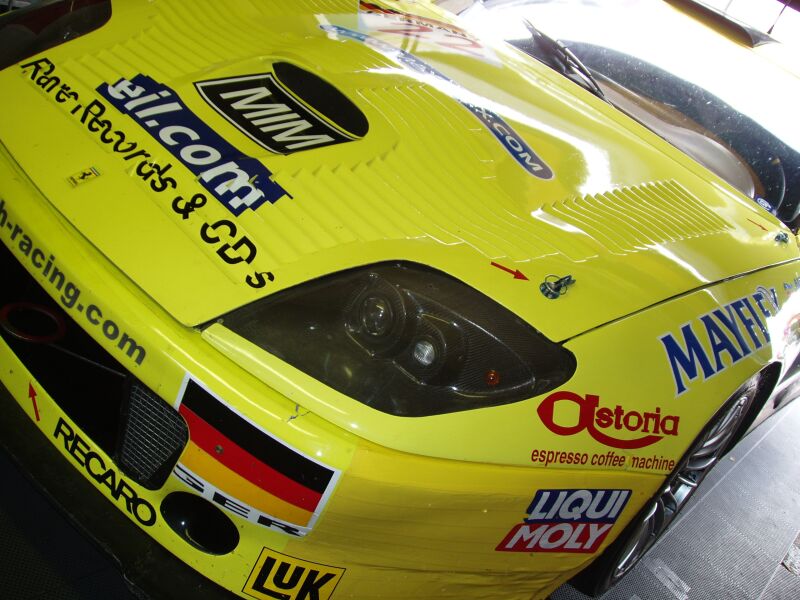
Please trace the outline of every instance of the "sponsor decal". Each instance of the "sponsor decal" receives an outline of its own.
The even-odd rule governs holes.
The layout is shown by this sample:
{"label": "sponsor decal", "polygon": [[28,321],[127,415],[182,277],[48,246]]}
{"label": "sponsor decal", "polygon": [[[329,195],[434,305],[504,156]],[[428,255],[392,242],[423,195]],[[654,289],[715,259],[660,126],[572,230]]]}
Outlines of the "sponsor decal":
{"label": "sponsor decal", "polygon": [[59,418],[52,436],[57,440],[61,437],[65,449],[76,463],[95,481],[108,489],[107,493],[131,515],[141,526],[152,526],[156,521],[156,509],[146,500],[139,497],[135,489],[111,466],[107,466],[104,460],[63,418]]}
{"label": "sponsor decal", "polygon": [[264,547],[243,589],[243,593],[260,600],[329,600],[346,569],[307,561],[282,554]]}
{"label": "sponsor decal", "polygon": [[626,505],[631,495],[631,490],[579,489],[563,490],[539,490],[527,510],[527,516],[522,524],[516,524],[496,548],[497,551],[516,552],[555,552],[592,553],[597,551]]}
{"label": "sponsor decal", "polygon": [[113,84],[102,84],[96,89],[106,100],[121,112],[129,116],[192,172],[204,188],[234,215],[239,215],[247,209],[255,210],[266,202],[274,203],[288,193],[271,179],[271,172],[256,159],[246,156],[226,141],[203,122],[187,107],[172,89],[140,73],[130,80],[124,78]]}
{"label": "sponsor decal", "polygon": [[636,469],[652,471],[671,472],[676,464],[675,460],[659,455],[643,456],[627,456],[612,450],[602,453],[592,453],[554,450],[534,449],[531,453],[531,462],[540,467],[568,465],[592,466],[623,469],[627,466]]}
{"label": "sponsor decal", "polygon": [[[64,104],[75,118],[110,151],[132,165],[132,173],[148,186],[151,191],[161,198],[167,191],[166,202],[170,204],[174,213],[181,218],[181,223],[187,220],[194,226],[192,233],[199,236],[204,243],[214,247],[218,256],[228,265],[243,263],[250,266],[257,257],[257,249],[246,235],[242,235],[236,225],[227,219],[210,222],[206,221],[202,209],[208,202],[206,194],[193,194],[189,200],[182,195],[173,196],[169,191],[178,189],[177,181],[169,174],[173,166],[172,162],[161,162],[154,160],[152,152],[129,138],[127,133],[117,128],[111,118],[107,118],[108,108],[102,101],[94,99],[84,105],[78,94],[67,83],[63,85],[54,65],[47,57],[20,65],[24,74],[59,103]],[[246,284],[255,289],[261,289],[274,280],[272,272],[261,268],[249,271],[243,278]]]}
{"label": "sponsor decal", "polygon": [[717,308],[682,326],[679,333],[669,333],[658,337],[665,350],[678,397],[688,390],[691,383],[701,376],[703,380],[707,380],[763,347],[771,341],[766,321],[778,313],[780,306],[776,289],[759,286],[754,293]]}
{"label": "sponsor decal", "polygon": [[[114,343],[117,350],[123,355],[138,365],[142,364],[147,354],[147,350],[112,319],[105,317],[103,311],[97,304],[81,302],[82,290],[78,285],[72,282],[61,268],[55,256],[44,251],[25,231],[20,225],[14,223],[9,214],[5,200],[0,199],[0,235],[8,235],[8,247],[27,259],[27,263],[32,266],[35,277],[44,286],[50,289],[58,301],[68,310],[82,315],[91,327],[97,330],[110,342]],[[0,323],[8,321],[9,311],[25,309],[48,313],[48,309],[44,308],[14,305],[2,307],[6,317],[0,317]],[[29,332],[20,332],[25,334],[27,341],[38,343],[51,343],[57,339],[44,339]],[[56,334],[62,336],[64,332]]]}
{"label": "sponsor decal", "polygon": [[[600,396],[589,394],[584,396],[568,391],[559,391],[551,394],[537,407],[538,414],[545,426],[557,435],[570,436],[586,431],[597,441],[609,447],[628,450],[642,448],[658,442],[665,436],[678,436],[680,416],[662,414],[660,406],[653,412],[626,411],[620,404],[613,407],[600,407]],[[562,412],[568,408],[569,403],[577,404],[579,411],[573,423],[567,424],[556,422],[556,406],[562,404]],[[620,438],[611,434],[615,431],[647,434],[634,438]],[[575,410],[571,410],[568,414],[573,415]]]}
{"label": "sponsor decal", "polygon": [[262,526],[296,536],[304,536],[311,530],[337,482],[340,472],[290,447],[230,408],[188,376],[179,400],[179,411],[189,426],[190,440],[174,473],[182,481],[231,512]]}
{"label": "sponsor decal", "polygon": [[499,63],[494,53],[477,39],[466,31],[454,25],[441,21],[404,12],[361,0],[359,6],[361,19],[367,30],[379,33],[398,35],[407,38],[424,41],[441,51],[452,52],[472,56],[488,62]]}
{"label": "sponsor decal", "polygon": [[[194,83],[198,92],[207,103],[247,136],[261,146],[274,153],[285,154],[351,141],[361,136],[351,135],[320,117],[300,101],[279,81],[277,72],[219,79]],[[306,75],[303,83],[308,86],[319,85],[318,78]],[[330,96],[338,95],[335,89],[322,82]],[[333,98],[323,100],[330,100],[330,104],[335,104]],[[357,109],[353,105],[349,112]]]}
{"label": "sponsor decal", "polygon": [[68,181],[75,187],[82,184],[90,181],[100,176],[100,172],[96,168],[92,167],[88,167],[69,177],[68,176]]}
{"label": "sponsor decal", "polygon": [[[552,169],[537,155],[517,132],[500,116],[491,110],[461,98],[455,98],[459,103],[471,112],[525,171],[539,179],[552,179],[554,175]],[[455,82],[419,58],[401,49],[370,35],[335,25],[320,25],[323,30],[333,35],[361,42],[399,64],[421,75],[446,82],[457,88],[461,93],[465,91]]]}

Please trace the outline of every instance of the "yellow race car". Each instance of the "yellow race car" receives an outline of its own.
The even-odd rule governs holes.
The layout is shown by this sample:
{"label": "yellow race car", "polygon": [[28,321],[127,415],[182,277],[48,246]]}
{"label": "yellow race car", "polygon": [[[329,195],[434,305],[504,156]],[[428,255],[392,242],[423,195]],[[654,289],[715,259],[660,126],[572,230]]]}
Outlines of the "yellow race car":
{"label": "yellow race car", "polygon": [[0,208],[0,367],[3,443],[61,503],[119,558],[133,583],[165,597],[282,599],[541,598],[580,572],[596,592],[618,581],[666,528],[717,459],[750,427],[797,356],[800,254],[795,236],[773,215],[617,109],[501,40],[477,38],[446,13],[424,2],[333,0],[81,0],[34,3],[1,17]]}

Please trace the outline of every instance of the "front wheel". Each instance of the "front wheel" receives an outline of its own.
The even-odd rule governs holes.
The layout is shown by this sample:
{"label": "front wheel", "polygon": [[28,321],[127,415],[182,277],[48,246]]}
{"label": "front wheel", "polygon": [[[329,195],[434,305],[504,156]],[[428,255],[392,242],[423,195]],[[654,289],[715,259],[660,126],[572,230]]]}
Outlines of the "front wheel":
{"label": "front wheel", "polygon": [[667,529],[714,465],[738,440],[748,424],[748,417],[759,390],[760,376],[755,376],[739,389],[725,404],[701,433],[666,480],[660,490],[643,508],[622,533],[604,552],[601,556],[573,579],[572,584],[581,591],[592,596],[600,595],[614,586],[631,570]]}

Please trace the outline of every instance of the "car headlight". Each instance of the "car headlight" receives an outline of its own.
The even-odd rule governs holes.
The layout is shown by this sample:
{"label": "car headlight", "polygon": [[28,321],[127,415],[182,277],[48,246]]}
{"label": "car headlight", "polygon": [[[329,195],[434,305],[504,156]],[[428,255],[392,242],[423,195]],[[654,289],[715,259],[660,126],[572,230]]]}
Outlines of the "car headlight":
{"label": "car headlight", "polygon": [[409,263],[383,263],[334,274],[273,295],[225,315],[223,325],[246,339],[333,388],[377,410],[400,416],[426,416],[515,402],[549,391],[569,380],[575,369],[575,357],[560,345],[550,341],[525,322],[488,297],[458,280],[432,269]]}

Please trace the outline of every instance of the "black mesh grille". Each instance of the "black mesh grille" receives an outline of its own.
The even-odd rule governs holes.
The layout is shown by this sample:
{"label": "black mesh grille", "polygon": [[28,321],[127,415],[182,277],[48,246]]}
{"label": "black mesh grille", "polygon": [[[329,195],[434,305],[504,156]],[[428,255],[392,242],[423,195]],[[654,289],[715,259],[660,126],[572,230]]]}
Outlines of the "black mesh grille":
{"label": "black mesh grille", "polygon": [[130,386],[127,411],[123,418],[120,444],[117,453],[116,462],[127,475],[148,489],[156,489],[162,486],[177,461],[178,457],[188,440],[188,431],[186,423],[178,413],[151,390],[135,379]]}

